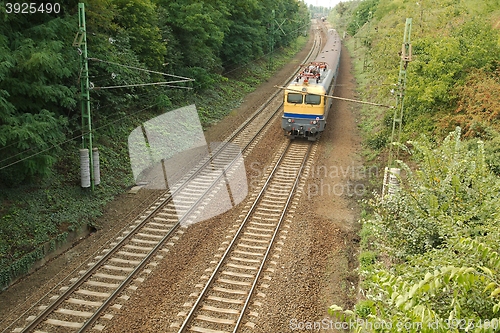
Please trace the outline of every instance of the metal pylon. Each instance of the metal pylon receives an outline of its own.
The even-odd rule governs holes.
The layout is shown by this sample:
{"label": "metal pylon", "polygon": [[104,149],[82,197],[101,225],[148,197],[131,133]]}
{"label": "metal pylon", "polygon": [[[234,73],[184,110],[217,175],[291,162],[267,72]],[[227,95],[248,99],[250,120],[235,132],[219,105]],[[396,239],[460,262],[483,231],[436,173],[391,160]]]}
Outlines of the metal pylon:
{"label": "metal pylon", "polygon": [[80,74],[81,96],[82,124],[82,149],[88,149],[90,166],[90,181],[92,190],[94,190],[94,172],[92,136],[92,124],[90,106],[90,94],[88,61],[87,48],[86,27],[84,3],[78,3],[79,29],[72,46],[77,47],[80,55]]}
{"label": "metal pylon", "polygon": [[[412,54],[412,49],[410,40],[411,32],[412,18],[407,18],[406,21],[403,42],[400,54],[401,57],[399,74],[397,87],[396,106],[394,110],[392,130],[389,150],[388,167],[385,171],[382,195],[385,196],[386,187],[390,184],[397,186],[399,186],[399,182],[398,179],[400,170],[396,167],[396,162],[399,156],[399,152],[401,140],[402,122],[404,111],[404,98],[406,86],[406,72],[408,64],[411,60]],[[389,188],[389,193],[391,193],[391,189]]]}

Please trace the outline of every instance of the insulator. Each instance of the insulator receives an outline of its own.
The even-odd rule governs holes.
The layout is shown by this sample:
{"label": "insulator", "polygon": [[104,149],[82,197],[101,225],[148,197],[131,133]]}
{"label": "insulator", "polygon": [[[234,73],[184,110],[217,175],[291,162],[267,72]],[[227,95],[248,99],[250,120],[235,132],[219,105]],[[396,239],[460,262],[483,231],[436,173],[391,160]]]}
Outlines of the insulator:
{"label": "insulator", "polygon": [[392,195],[399,191],[400,185],[400,180],[399,182],[401,169],[399,168],[390,168],[389,170],[389,174],[388,191],[389,195]]}
{"label": "insulator", "polygon": [[87,149],[80,149],[80,160],[81,182],[81,187],[83,188],[87,188],[91,186],[90,171],[90,165],[89,150]]}
{"label": "insulator", "polygon": [[100,170],[99,153],[98,148],[93,148],[92,154],[93,160],[93,171],[94,185],[99,185],[100,183]]}

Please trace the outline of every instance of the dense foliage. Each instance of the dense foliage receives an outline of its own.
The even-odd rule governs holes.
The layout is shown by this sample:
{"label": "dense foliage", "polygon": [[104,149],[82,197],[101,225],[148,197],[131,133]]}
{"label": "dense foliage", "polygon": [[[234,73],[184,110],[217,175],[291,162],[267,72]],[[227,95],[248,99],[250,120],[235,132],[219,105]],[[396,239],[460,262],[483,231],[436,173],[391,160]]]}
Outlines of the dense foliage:
{"label": "dense foliage", "polygon": [[468,327],[470,332],[488,332],[497,331],[491,326],[478,327],[479,323],[498,318],[500,307],[500,258],[498,250],[500,207],[498,196],[500,189],[500,179],[489,170],[485,161],[484,144],[481,140],[470,146],[460,138],[460,127],[438,146],[425,140],[410,142],[412,148],[408,150],[420,167],[413,172],[406,163],[401,163],[406,174],[404,187],[393,197],[376,197],[371,204],[374,210],[373,218],[364,221],[365,232],[369,231],[373,249],[386,258],[385,263],[372,261],[363,265],[361,272],[365,277],[364,286],[366,300],[358,303],[354,311],[343,311],[335,305],[329,311],[345,320],[357,320],[375,323],[391,323],[395,326],[381,331],[395,332],[397,323],[408,325],[408,332],[450,332],[455,324],[458,330]]}
{"label": "dense foliage", "polygon": [[[388,104],[396,102],[391,92],[397,81],[405,17],[412,17],[411,43],[413,48],[412,61],[408,64],[403,124],[402,159],[399,163],[402,169],[401,188],[394,196],[383,198],[376,194],[366,202],[365,217],[362,221],[360,265],[360,300],[353,309],[345,310],[334,304],[329,311],[338,321],[356,323],[351,326],[355,332],[493,332],[499,329],[500,292],[499,221],[500,164],[499,81],[500,36],[499,32],[500,4],[497,0],[475,1],[437,1],[368,0],[344,2],[337,6],[330,17],[340,28],[355,34],[345,42],[358,61],[355,66],[362,98]],[[371,156],[386,156],[392,124],[392,113],[372,108],[363,111],[364,119],[362,125]],[[371,17],[363,15],[370,7]]]}
{"label": "dense foliage", "polygon": [[[272,49],[290,45],[309,25],[309,15],[305,4],[293,0],[265,1],[244,0],[234,1],[223,0],[207,1],[180,0],[176,1],[150,0],[87,0],[86,7],[89,57],[100,61],[90,61],[91,80],[95,87],[140,84],[164,80],[161,76],[121,66],[125,65],[195,78],[193,86],[197,91],[211,88],[219,81],[225,70],[244,65],[264,55]],[[74,140],[79,134],[79,56],[72,43],[78,28],[77,0],[64,2],[60,13],[39,13],[27,15],[0,13],[0,149],[2,156],[0,163],[0,186],[13,185],[49,174],[58,158],[57,148],[66,140]],[[135,88],[92,91],[91,99],[97,125],[125,110],[139,109],[153,105],[168,106],[172,100],[183,98],[168,88]],[[8,167],[15,162],[15,167]]]}
{"label": "dense foliage", "polygon": [[[330,16],[335,25],[353,35],[346,44],[353,45],[355,55],[364,62],[361,87],[364,99],[373,100],[387,104],[395,104],[395,99],[391,92],[397,80],[400,60],[399,56],[404,31],[405,17],[412,17],[411,37],[413,56],[407,71],[407,89],[405,95],[405,139],[415,138],[422,128],[442,139],[459,124],[464,130],[464,136],[469,137],[477,136],[492,139],[492,133],[500,130],[498,114],[494,111],[500,107],[498,98],[488,93],[473,96],[470,92],[484,91],[484,80],[488,79],[493,85],[498,79],[500,52],[499,36],[500,3],[496,0],[490,0],[478,2],[470,0],[458,1],[428,1],[410,2],[398,0],[367,0],[343,2],[335,7]],[[387,127],[380,128],[386,138],[390,133],[392,110],[385,115]],[[470,122],[466,120],[471,114],[469,108],[475,106],[474,121]],[[387,142],[383,141],[374,148],[380,148]],[[484,104],[485,109],[478,110]]]}

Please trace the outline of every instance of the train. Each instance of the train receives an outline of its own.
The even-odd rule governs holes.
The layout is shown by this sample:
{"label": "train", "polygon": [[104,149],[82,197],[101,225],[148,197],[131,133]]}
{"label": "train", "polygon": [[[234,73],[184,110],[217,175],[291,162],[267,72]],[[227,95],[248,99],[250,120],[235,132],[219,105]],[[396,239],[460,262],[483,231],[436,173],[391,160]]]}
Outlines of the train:
{"label": "train", "polygon": [[325,129],[327,118],[332,102],[332,98],[325,97],[333,94],[339,68],[341,49],[341,41],[340,36],[335,29],[328,29],[327,34],[326,42],[323,48],[316,58],[310,63],[302,65],[297,76],[284,90],[284,110],[282,118],[282,128],[285,134],[289,139],[293,139],[297,137],[306,138],[311,141],[317,140]]}

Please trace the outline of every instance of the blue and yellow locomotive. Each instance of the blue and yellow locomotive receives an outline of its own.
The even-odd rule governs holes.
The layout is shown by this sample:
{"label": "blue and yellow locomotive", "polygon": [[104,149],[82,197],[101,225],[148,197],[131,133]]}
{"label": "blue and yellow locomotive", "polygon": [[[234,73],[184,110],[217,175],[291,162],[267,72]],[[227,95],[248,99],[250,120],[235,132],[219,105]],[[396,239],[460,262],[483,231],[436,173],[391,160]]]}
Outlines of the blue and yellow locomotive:
{"label": "blue and yellow locomotive", "polygon": [[333,29],[329,29],[326,44],[321,52],[314,61],[302,67],[300,73],[293,82],[286,87],[284,94],[284,113],[282,119],[282,127],[286,135],[291,139],[298,137],[305,137],[312,141],[316,140],[325,128],[327,116],[332,102],[331,98],[326,97],[326,95],[331,95],[334,89],[340,60],[341,46],[340,35]]}

